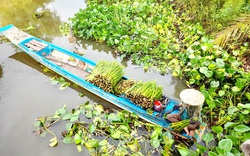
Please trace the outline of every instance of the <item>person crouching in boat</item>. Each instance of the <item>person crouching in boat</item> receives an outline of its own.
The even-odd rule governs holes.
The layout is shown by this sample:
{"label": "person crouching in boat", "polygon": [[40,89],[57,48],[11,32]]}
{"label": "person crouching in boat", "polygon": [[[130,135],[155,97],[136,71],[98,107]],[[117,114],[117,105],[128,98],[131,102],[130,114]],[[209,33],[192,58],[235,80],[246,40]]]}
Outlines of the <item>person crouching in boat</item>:
{"label": "person crouching in boat", "polygon": [[191,120],[190,124],[186,127],[184,129],[187,134],[188,135],[193,137],[195,133],[195,130],[199,128],[200,123],[198,119],[199,119],[202,107],[202,103],[203,104],[205,99],[203,94],[200,92],[194,89],[185,89],[180,93],[180,97],[182,101],[180,105],[179,112],[176,114],[169,114],[167,115],[167,119],[171,122],[177,122],[182,120],[191,119]]}

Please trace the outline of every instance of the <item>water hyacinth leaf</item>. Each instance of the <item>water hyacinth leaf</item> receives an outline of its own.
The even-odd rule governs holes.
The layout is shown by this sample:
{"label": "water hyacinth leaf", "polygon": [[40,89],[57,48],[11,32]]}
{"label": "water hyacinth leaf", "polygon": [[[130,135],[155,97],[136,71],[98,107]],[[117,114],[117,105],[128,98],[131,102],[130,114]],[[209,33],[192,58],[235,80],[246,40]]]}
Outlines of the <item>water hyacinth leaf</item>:
{"label": "water hyacinth leaf", "polygon": [[213,76],[213,72],[211,71],[207,71],[205,74],[205,76],[209,78]]}
{"label": "water hyacinth leaf", "polygon": [[122,133],[120,130],[115,130],[111,135],[111,137],[115,139],[119,139]]}
{"label": "water hyacinth leaf", "polygon": [[188,149],[182,148],[178,148],[178,150],[181,156],[189,156],[190,155],[190,151]]}
{"label": "water hyacinth leaf", "polygon": [[79,94],[80,97],[84,97],[86,95],[83,93],[79,93]]}
{"label": "water hyacinth leaf", "polygon": [[121,121],[120,117],[113,113],[112,113],[108,115],[108,119],[112,121]]}
{"label": "water hyacinth leaf", "polygon": [[202,73],[205,74],[208,70],[208,68],[206,67],[202,67],[198,70]]}
{"label": "water hyacinth leaf", "polygon": [[213,134],[211,133],[204,133],[206,134],[202,135],[202,140],[206,142],[207,143],[208,143],[214,139]]}
{"label": "water hyacinth leaf", "polygon": [[238,111],[239,109],[237,107],[233,106],[229,106],[228,109],[228,114],[231,115]]}
{"label": "water hyacinth leaf", "polygon": [[232,66],[235,68],[239,67],[242,63],[241,62],[236,60],[237,61],[232,62]]}
{"label": "water hyacinth leaf", "polygon": [[105,138],[104,140],[103,140],[99,142],[99,146],[106,146],[108,142]]}
{"label": "water hyacinth leaf", "polygon": [[93,117],[93,112],[91,110],[87,110],[89,111],[86,111],[86,118],[88,118],[89,119]]}
{"label": "water hyacinth leaf", "polygon": [[249,110],[244,110],[240,113],[247,115],[249,114]]}
{"label": "water hyacinth leaf", "polygon": [[195,57],[195,55],[193,53],[188,56],[190,59],[196,58]]}
{"label": "water hyacinth leaf", "polygon": [[58,109],[55,113],[55,114],[60,115],[62,115],[67,111],[63,108]]}
{"label": "water hyacinth leaf", "polygon": [[218,134],[219,134],[223,132],[223,128],[220,126],[212,126],[212,131]]}
{"label": "water hyacinth leaf", "polygon": [[62,118],[62,120],[67,120],[71,119],[71,113],[70,112],[66,112]]}
{"label": "water hyacinth leaf", "polygon": [[223,139],[219,141],[218,147],[224,151],[225,152],[230,152],[232,148],[233,144],[231,139]]}
{"label": "water hyacinth leaf", "polygon": [[51,71],[50,69],[46,67],[46,68],[43,69],[43,70],[45,73]]}
{"label": "water hyacinth leaf", "polygon": [[73,116],[80,116],[78,115],[82,112],[80,110],[76,110],[72,115]]}
{"label": "water hyacinth leaf", "polygon": [[250,127],[249,127],[245,125],[238,125],[234,127],[234,130],[237,132],[246,132],[250,130]]}
{"label": "water hyacinth leaf", "polygon": [[191,78],[190,77],[188,84],[194,84],[196,82],[195,79]]}
{"label": "water hyacinth leaf", "polygon": [[219,81],[211,81],[210,85],[212,88],[216,88],[219,87],[220,84]]}
{"label": "water hyacinth leaf", "polygon": [[212,63],[208,66],[208,69],[213,71],[214,70],[217,68],[216,64]]}
{"label": "water hyacinth leaf", "polygon": [[99,145],[98,141],[99,143],[99,141],[95,139],[91,139],[93,140],[87,140],[89,141],[85,142],[85,147],[89,149],[92,148],[97,148]]}
{"label": "water hyacinth leaf", "polygon": [[70,137],[63,137],[65,138],[61,141],[66,144],[71,144],[72,142],[72,138]]}
{"label": "water hyacinth leaf", "polygon": [[39,121],[37,121],[33,123],[34,128],[35,127],[39,127],[41,124],[41,122]]}
{"label": "water hyacinth leaf", "polygon": [[80,144],[82,142],[82,138],[77,132],[74,137],[74,141],[76,145]]}
{"label": "water hyacinth leaf", "polygon": [[248,133],[244,133],[244,139],[246,140],[250,139],[250,132],[246,132]]}
{"label": "water hyacinth leaf", "polygon": [[227,122],[224,126],[225,129],[227,129],[237,124],[234,122]]}
{"label": "water hyacinth leaf", "polygon": [[45,137],[47,133],[47,131],[45,131],[41,133],[40,136],[41,137]]}
{"label": "water hyacinth leaf", "polygon": [[216,60],[216,64],[219,68],[223,68],[225,65],[224,60],[220,58],[217,58]]}
{"label": "water hyacinth leaf", "polygon": [[79,116],[74,116],[76,115],[72,116],[70,119],[70,122],[74,122],[78,120]]}
{"label": "water hyacinth leaf", "polygon": [[92,110],[93,109],[93,105],[89,104],[89,100],[87,103],[86,101],[84,108],[85,106],[85,110]]}
{"label": "water hyacinth leaf", "polygon": [[248,92],[246,92],[245,95],[246,96],[249,101],[250,99],[250,93]]}
{"label": "water hyacinth leaf", "polygon": [[125,132],[126,133],[130,133],[130,131],[128,127],[124,125],[121,125],[119,129],[121,131]]}
{"label": "water hyacinth leaf", "polygon": [[70,122],[66,124],[66,130],[68,130],[69,131],[72,127],[73,123]]}
{"label": "water hyacinth leaf", "polygon": [[102,123],[104,121],[98,116],[93,119],[93,122],[96,126],[98,123]]}
{"label": "water hyacinth leaf", "polygon": [[[236,156],[236,155],[230,152],[226,152],[222,155],[225,156],[223,155],[230,156]],[[239,156],[240,156],[240,155],[239,154]]]}
{"label": "water hyacinth leaf", "polygon": [[89,129],[90,133],[92,133],[96,130],[96,126],[92,124],[89,124]]}
{"label": "water hyacinth leaf", "polygon": [[208,156],[218,156],[218,154],[214,152],[210,151],[208,152]]}
{"label": "water hyacinth leaf", "polygon": [[50,81],[51,83],[51,85],[55,85],[59,83],[59,81],[54,79]]}
{"label": "water hyacinth leaf", "polygon": [[77,149],[79,153],[80,152],[82,151],[82,146],[81,145],[77,145]]}
{"label": "water hyacinth leaf", "polygon": [[225,91],[224,90],[220,90],[219,93],[220,98],[221,97],[225,95]]}
{"label": "water hyacinth leaf", "polygon": [[236,93],[240,91],[240,87],[239,89],[237,86],[233,86],[235,87],[232,87],[232,91]]}
{"label": "water hyacinth leaf", "polygon": [[235,84],[241,91],[246,85],[248,81],[247,79],[239,78],[238,78]]}
{"label": "water hyacinth leaf", "polygon": [[128,147],[129,147],[131,151],[136,152],[137,148],[134,144],[129,144]]}
{"label": "water hyacinth leaf", "polygon": [[250,109],[250,104],[248,103],[246,104],[244,104],[244,108],[249,109]]}
{"label": "water hyacinth leaf", "polygon": [[134,140],[133,142],[128,143],[128,145],[127,145],[130,149],[130,150],[134,152],[138,152],[140,148],[140,143],[139,145],[138,140]]}
{"label": "water hyacinth leaf", "polygon": [[96,111],[96,115],[100,115],[104,110],[103,106],[101,105],[97,105],[95,108]]}
{"label": "water hyacinth leaf", "polygon": [[201,152],[202,153],[203,153],[208,149],[206,147],[199,144],[195,142],[195,144]]}
{"label": "water hyacinth leaf", "polygon": [[59,88],[59,90],[63,90],[67,88],[69,86],[67,85],[61,85]]}
{"label": "water hyacinth leaf", "polygon": [[172,70],[172,75],[175,77],[179,76],[181,72],[182,71],[178,68],[174,68],[173,72]]}
{"label": "water hyacinth leaf", "polygon": [[173,135],[168,131],[167,131],[163,133],[163,136],[167,136],[167,138],[172,139],[173,137]]}
{"label": "water hyacinth leaf", "polygon": [[152,133],[150,138],[153,139],[158,139],[158,134],[156,130],[155,129]]}
{"label": "water hyacinth leaf", "polygon": [[160,145],[160,140],[158,139],[151,139],[150,141],[150,145],[155,148],[158,148]]}
{"label": "water hyacinth leaf", "polygon": [[50,143],[51,141],[50,146],[50,147],[54,147],[58,145],[58,142],[56,137],[54,137],[50,139]]}
{"label": "water hyacinth leaf", "polygon": [[202,47],[201,45],[201,49],[204,51],[207,51],[208,47],[207,45],[203,45]]}
{"label": "water hyacinth leaf", "polygon": [[162,135],[162,128],[161,128],[157,126],[154,130],[151,135],[151,139],[156,139],[160,136]]}
{"label": "water hyacinth leaf", "polygon": [[129,154],[129,152],[124,148],[120,147],[118,147],[117,151],[116,149],[114,153],[116,154],[114,155],[120,156]]}

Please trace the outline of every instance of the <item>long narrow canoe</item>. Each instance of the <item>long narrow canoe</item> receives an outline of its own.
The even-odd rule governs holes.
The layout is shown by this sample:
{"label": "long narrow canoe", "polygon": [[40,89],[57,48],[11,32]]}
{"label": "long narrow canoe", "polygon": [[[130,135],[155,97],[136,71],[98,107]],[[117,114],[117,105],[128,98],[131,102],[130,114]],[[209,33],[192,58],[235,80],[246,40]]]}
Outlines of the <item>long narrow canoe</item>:
{"label": "long narrow canoe", "polygon": [[[195,137],[190,137],[183,131],[179,133],[172,132],[170,126],[170,122],[164,118],[164,112],[178,113],[179,110],[173,110],[173,108],[176,104],[180,103],[180,100],[167,97],[168,99],[166,106],[162,112],[153,111],[153,113],[149,113],[144,109],[132,102],[128,99],[122,96],[117,96],[108,92],[107,92],[85,80],[90,73],[90,69],[95,67],[96,63],[86,58],[76,54],[72,52],[40,39],[30,35],[24,32],[17,28],[13,25],[7,25],[7,26],[0,28],[0,33],[6,37],[14,44],[37,61],[53,71],[61,75],[71,81],[77,84],[90,92],[115,105],[123,109],[136,114],[141,118],[149,122],[160,126],[169,131],[176,136],[180,137],[189,141],[201,140],[200,139],[204,131],[205,123],[202,122],[200,129],[197,129],[196,132]],[[68,61],[74,57],[74,62]],[[124,79],[128,79],[125,76]]]}

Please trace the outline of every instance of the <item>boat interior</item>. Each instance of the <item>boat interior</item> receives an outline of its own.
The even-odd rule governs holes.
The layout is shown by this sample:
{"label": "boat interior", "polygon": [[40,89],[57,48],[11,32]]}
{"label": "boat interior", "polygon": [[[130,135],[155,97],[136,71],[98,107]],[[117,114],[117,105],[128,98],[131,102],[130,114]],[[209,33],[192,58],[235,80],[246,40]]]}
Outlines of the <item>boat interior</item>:
{"label": "boat interior", "polygon": [[77,59],[76,58],[66,54],[65,52],[60,51],[60,49],[56,49],[56,48],[43,42],[41,42],[35,39],[31,39],[26,42],[22,43],[21,44],[26,47],[33,52],[43,57],[53,63],[69,72],[70,72],[84,79],[88,76],[93,68],[94,67],[92,67],[84,62],[84,61]]}

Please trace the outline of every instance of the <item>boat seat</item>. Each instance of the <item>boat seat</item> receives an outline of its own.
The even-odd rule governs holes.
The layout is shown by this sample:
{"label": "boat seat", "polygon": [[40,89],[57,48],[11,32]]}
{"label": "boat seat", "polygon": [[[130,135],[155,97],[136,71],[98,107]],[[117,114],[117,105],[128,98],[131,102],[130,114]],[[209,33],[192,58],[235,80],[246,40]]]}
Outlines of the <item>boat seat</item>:
{"label": "boat seat", "polygon": [[34,40],[31,40],[25,44],[25,46],[31,49],[36,52],[41,50],[48,46],[47,44],[43,43],[33,39]]}

